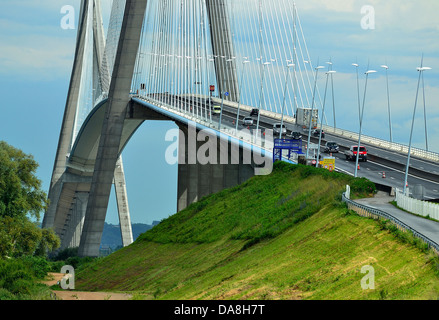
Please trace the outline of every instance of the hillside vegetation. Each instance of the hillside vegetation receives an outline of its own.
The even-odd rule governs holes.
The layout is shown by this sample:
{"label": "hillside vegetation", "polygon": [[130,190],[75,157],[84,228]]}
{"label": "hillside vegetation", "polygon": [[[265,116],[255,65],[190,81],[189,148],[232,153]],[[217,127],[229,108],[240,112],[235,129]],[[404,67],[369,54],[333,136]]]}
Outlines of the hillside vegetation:
{"label": "hillside vegetation", "polygon": [[[170,217],[140,236],[133,244],[97,261],[84,270],[77,273],[76,289],[92,291],[131,291],[138,299],[438,299],[439,279],[436,260],[432,254],[411,244],[410,237],[399,235],[381,223],[361,217],[348,211],[340,199],[346,184],[351,185],[351,191],[362,196],[373,193],[376,187],[367,180],[353,178],[346,175],[305,166],[276,163],[272,174],[267,176],[256,176],[241,185],[206,197],[182,211]],[[360,271],[365,266],[373,267],[375,274],[374,289],[362,289],[362,280],[365,274]]]}

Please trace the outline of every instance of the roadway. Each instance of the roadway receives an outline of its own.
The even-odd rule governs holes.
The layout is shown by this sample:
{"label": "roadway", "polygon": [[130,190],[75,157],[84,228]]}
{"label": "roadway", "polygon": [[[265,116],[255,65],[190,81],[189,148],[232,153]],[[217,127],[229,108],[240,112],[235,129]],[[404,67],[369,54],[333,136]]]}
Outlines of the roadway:
{"label": "roadway", "polygon": [[[368,151],[369,158],[367,162],[359,161],[360,170],[357,170],[357,176],[366,178],[374,182],[393,187],[402,190],[404,185],[405,168],[407,157],[375,147],[364,144]],[[339,137],[326,132],[324,140],[322,137],[321,153],[326,141],[334,141],[338,143],[340,147],[340,152],[331,154],[336,158],[336,166],[337,170],[353,175],[355,171],[355,161],[346,160],[344,153],[350,145],[357,144],[357,142],[344,138]],[[424,174],[422,177],[409,174],[408,179],[409,190],[416,185],[423,185],[425,189],[425,199],[439,199],[439,183],[426,178]],[[439,166],[430,162],[411,157],[410,166],[426,172],[428,174],[438,174]],[[224,106],[223,121],[227,121],[229,125],[233,125],[233,121],[236,121],[236,108]],[[285,123],[288,132],[294,131],[298,131],[302,133],[304,146],[306,146],[308,137],[308,130],[305,130],[300,126],[293,124]],[[260,127],[267,129],[272,129],[274,123],[278,123],[279,119],[274,119],[260,115]],[[240,120],[249,115],[246,111],[240,118]],[[311,143],[318,143],[318,139],[312,138]],[[398,169],[392,162],[398,164],[402,168]],[[388,164],[379,163],[384,162],[381,158],[386,160]],[[258,117],[252,117],[256,120]],[[240,122],[240,127],[243,127]],[[377,161],[372,160],[377,158]]]}
{"label": "roadway", "polygon": [[[395,187],[402,190],[403,188],[407,155],[400,154],[365,144],[361,145],[365,145],[368,151],[368,162],[359,162],[360,170],[356,173],[360,177],[364,177],[376,183],[391,187]],[[410,162],[410,169],[408,179],[409,192],[412,193],[414,186],[421,185],[424,187],[424,200],[439,199],[439,164],[416,158],[412,156]],[[325,132],[325,138],[322,138],[321,152],[326,141],[335,141],[340,147],[340,152],[331,155],[336,158],[336,170],[352,175],[354,175],[355,169],[355,161],[346,160],[344,153],[351,145],[356,145],[357,141],[352,140]],[[223,108],[222,120],[222,125],[228,126],[234,128],[236,119],[237,109],[224,103]],[[302,133],[303,146],[306,147],[308,136],[308,129],[305,130],[300,126],[286,122],[284,122],[288,132],[294,131],[298,131]],[[275,119],[261,114],[259,126],[261,130],[268,129],[272,129],[274,123],[280,123],[279,119]],[[249,112],[241,108],[239,120],[238,129],[246,128],[242,122],[243,118],[249,116]],[[205,99],[196,99],[199,104],[199,112],[204,115],[204,111],[209,109]],[[169,103],[171,100],[175,102],[175,96],[171,96],[165,95],[155,95],[155,98]],[[188,107],[194,103],[186,98],[179,97],[177,99]],[[257,116],[253,116],[254,121],[254,125],[249,127],[249,129],[256,129]],[[219,115],[212,115],[212,120],[214,123],[219,121]],[[312,137],[310,142],[314,143],[318,143],[318,138]]]}

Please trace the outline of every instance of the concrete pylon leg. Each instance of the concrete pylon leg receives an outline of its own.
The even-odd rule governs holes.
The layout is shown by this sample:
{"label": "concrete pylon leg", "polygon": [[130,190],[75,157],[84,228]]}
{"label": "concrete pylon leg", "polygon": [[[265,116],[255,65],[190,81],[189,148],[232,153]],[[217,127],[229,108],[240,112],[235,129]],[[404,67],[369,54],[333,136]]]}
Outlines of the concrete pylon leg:
{"label": "concrete pylon leg", "polygon": [[[220,95],[224,92],[229,92],[228,98],[232,101],[238,101],[239,95],[239,89],[236,68],[236,62],[233,58],[235,55],[227,7],[227,0],[205,0],[209,21],[213,54],[216,56],[224,56],[228,59],[215,59],[215,70],[217,79],[217,83]],[[231,59],[233,60],[227,62],[227,60]]]}
{"label": "concrete pylon leg", "polygon": [[72,140],[80,90],[84,56],[84,51],[86,39],[87,24],[88,0],[83,0],[81,6],[81,15],[79,20],[77,41],[76,44],[75,55],[66,104],[58,144],[48,197],[50,204],[44,216],[42,226],[44,228],[53,228],[56,215],[56,209],[58,205],[59,197],[62,187],[62,177],[66,168],[67,156],[71,149]]}
{"label": "concrete pylon leg", "polygon": [[79,247],[80,241],[80,237],[82,232],[88,199],[88,192],[75,192],[75,198],[74,203],[70,211],[70,215],[68,219],[65,234],[62,239],[62,243],[60,249],[64,249],[70,247]]}
{"label": "concrete pylon leg", "polygon": [[88,201],[89,193],[87,192],[76,192],[75,212],[75,216],[73,228],[74,233],[69,247],[79,247],[81,234],[82,232],[85,216]]}
{"label": "concrete pylon leg", "polygon": [[[209,140],[199,141],[197,137],[190,131],[196,129],[179,124],[180,133],[179,140],[178,184],[177,195],[177,210],[181,211],[191,204],[212,193],[218,192],[226,188],[232,187],[244,182],[255,175],[254,163],[243,163],[243,150],[233,144],[227,139],[217,137],[216,134],[209,136]],[[210,162],[200,163],[198,156],[193,163],[188,155],[194,155],[209,158],[211,151],[213,155]],[[195,143],[189,140],[196,139]],[[207,148],[205,144],[211,144]]]}
{"label": "concrete pylon leg", "polygon": [[98,256],[101,239],[105,221],[110,193],[120,149],[122,133],[130,99],[130,92],[135,63],[138,51],[147,2],[146,0],[127,0],[123,19],[118,47],[109,93],[107,114],[104,120],[94,170],[84,226],[78,253],[81,256]]}
{"label": "concrete pylon leg", "polygon": [[130,245],[133,241],[133,237],[129,209],[125,178],[122,159],[121,155],[116,163],[116,167],[114,175],[114,184],[118,209],[120,225],[122,239],[122,243],[124,247]]}

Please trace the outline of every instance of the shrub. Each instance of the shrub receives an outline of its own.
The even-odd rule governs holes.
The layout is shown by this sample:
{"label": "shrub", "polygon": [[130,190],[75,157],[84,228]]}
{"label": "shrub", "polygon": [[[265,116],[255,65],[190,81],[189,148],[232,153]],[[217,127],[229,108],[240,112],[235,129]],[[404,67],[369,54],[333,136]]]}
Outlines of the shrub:
{"label": "shrub", "polygon": [[14,295],[29,295],[35,287],[36,283],[31,270],[23,261],[16,259],[10,259],[6,260],[0,260],[0,287]]}
{"label": "shrub", "polygon": [[366,195],[375,194],[377,190],[375,184],[367,179],[362,177],[363,178],[356,178],[352,180],[350,184],[351,190],[351,192],[355,193],[359,195]]}

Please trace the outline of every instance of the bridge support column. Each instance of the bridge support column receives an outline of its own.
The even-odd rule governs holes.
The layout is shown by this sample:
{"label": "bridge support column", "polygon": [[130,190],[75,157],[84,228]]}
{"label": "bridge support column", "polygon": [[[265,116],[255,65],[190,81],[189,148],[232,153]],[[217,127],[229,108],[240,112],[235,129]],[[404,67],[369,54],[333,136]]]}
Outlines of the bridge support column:
{"label": "bridge support column", "polygon": [[120,156],[116,164],[116,169],[114,175],[114,184],[115,190],[118,209],[120,226],[123,246],[129,246],[133,241],[133,237],[128,202],[127,193],[124,173],[122,159]]}
{"label": "bridge support column", "polygon": [[84,222],[85,214],[89,195],[88,192],[76,192],[75,195],[74,203],[70,211],[64,236],[63,235],[60,250],[70,247],[79,247],[82,230]]}
{"label": "bridge support column", "polygon": [[215,60],[215,70],[220,97],[227,91],[229,94],[228,98],[232,101],[238,101],[239,95],[239,89],[236,68],[236,59],[231,57],[235,57],[232,36],[226,2],[225,0],[206,0],[206,4],[209,20],[213,55],[221,57],[225,55],[226,59],[219,58]]}
{"label": "bridge support column", "polygon": [[[254,163],[244,163],[243,150],[233,144],[228,140],[222,139],[213,134],[208,136],[208,139],[200,141],[196,137],[197,133],[194,127],[179,124],[180,133],[179,138],[179,151],[177,201],[177,211],[181,211],[193,203],[210,194],[218,192],[224,189],[233,187],[244,182],[255,175]],[[210,158],[211,162],[200,161],[199,157],[206,158]],[[205,148],[211,143],[212,148]]]}
{"label": "bridge support column", "polygon": [[66,168],[68,153],[70,152],[73,135],[75,119],[77,111],[80,88],[81,84],[82,70],[87,27],[87,14],[89,6],[89,0],[84,0],[81,5],[81,13],[78,29],[78,33],[75,52],[75,56],[71,76],[68,94],[58,144],[48,197],[50,204],[44,216],[42,224],[43,228],[53,228],[60,194],[61,194],[62,184],[61,180]]}
{"label": "bridge support column", "polygon": [[113,71],[108,101],[108,109],[103,124],[97,154],[84,226],[78,253],[81,256],[98,256],[100,244],[106,216],[110,192],[116,166],[124,124],[130,99],[129,94],[137,55],[147,2],[147,0],[127,0],[121,30],[119,43]]}

